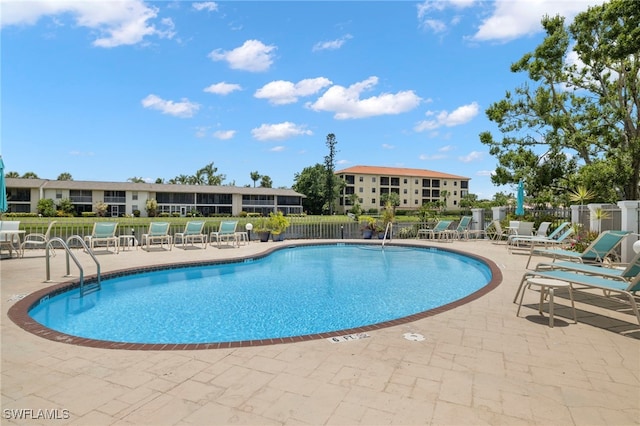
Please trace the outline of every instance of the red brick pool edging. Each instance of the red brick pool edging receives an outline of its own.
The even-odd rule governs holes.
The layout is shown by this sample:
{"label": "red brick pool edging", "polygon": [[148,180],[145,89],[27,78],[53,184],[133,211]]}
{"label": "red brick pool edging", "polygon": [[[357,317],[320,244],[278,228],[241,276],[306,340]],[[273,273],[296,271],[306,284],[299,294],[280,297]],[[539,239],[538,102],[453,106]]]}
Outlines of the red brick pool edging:
{"label": "red brick pool edging", "polygon": [[[491,271],[492,279],[482,288],[462,298],[439,307],[405,317],[370,325],[331,332],[281,338],[228,342],[172,344],[152,344],[115,342],[78,337],[59,332],[44,326],[30,318],[29,311],[44,299],[77,288],[80,284],[78,280],[64,282],[37,291],[28,295],[9,308],[8,317],[17,325],[26,331],[42,338],[58,342],[81,346],[106,349],[141,350],[188,350],[217,349],[258,346],[300,342],[367,332],[404,324],[433,316],[466,304],[483,296],[499,286],[502,281],[502,273],[494,262],[481,256],[454,249],[403,243],[389,243],[388,246],[400,246],[416,248],[432,249],[454,253],[469,257],[484,263]],[[314,245],[360,245],[364,243],[317,243],[313,242],[293,243],[289,242],[281,246],[273,247],[261,254],[224,260],[188,262],[147,267],[139,267],[114,271],[102,274],[100,279],[107,279],[121,276],[160,270],[234,263],[257,259],[267,256],[275,251],[287,248]],[[97,281],[97,277],[93,275],[85,278],[85,284]]]}

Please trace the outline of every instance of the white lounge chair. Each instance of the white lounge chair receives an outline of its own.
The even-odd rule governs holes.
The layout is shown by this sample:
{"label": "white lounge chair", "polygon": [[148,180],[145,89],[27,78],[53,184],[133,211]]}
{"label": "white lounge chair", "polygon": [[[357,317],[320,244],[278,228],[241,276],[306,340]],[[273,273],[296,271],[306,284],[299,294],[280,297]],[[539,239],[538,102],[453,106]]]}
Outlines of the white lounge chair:
{"label": "white lounge chair", "polygon": [[9,251],[9,256],[11,257],[14,250],[16,254],[16,257],[20,256],[20,252],[21,248],[19,230],[20,221],[0,221],[0,230],[5,232],[0,233],[0,250],[5,249]]}
{"label": "white lounge chair", "polygon": [[[53,225],[57,223],[55,220],[50,222],[44,234],[40,233],[31,233],[26,235],[23,240],[21,247],[22,256],[24,256],[25,249],[44,249],[47,243],[49,242]],[[53,251],[53,252],[55,256],[55,251]]]}

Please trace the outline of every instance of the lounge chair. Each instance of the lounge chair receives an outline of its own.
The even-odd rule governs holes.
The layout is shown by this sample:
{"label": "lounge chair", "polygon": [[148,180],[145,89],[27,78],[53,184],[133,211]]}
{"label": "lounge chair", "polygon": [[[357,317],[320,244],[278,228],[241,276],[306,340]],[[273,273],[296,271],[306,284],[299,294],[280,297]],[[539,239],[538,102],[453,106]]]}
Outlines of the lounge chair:
{"label": "lounge chair", "polygon": [[231,241],[238,246],[238,239],[236,231],[238,221],[221,221],[218,231],[210,232],[210,244],[213,244],[214,238],[216,242],[219,249],[220,244],[223,240],[227,242]]}
{"label": "lounge chair", "polygon": [[116,253],[119,253],[119,237],[115,235],[118,223],[116,222],[95,222],[93,228],[91,235],[84,236],[84,240],[88,247],[93,251],[97,243],[105,243],[107,252],[109,250],[109,246],[113,244]]}
{"label": "lounge chair", "polygon": [[463,216],[460,221],[456,229],[449,231],[453,239],[468,239],[469,226],[470,226],[472,220],[472,216]]}
{"label": "lounge chair", "polygon": [[495,219],[490,225],[489,228],[493,227],[494,231],[492,235],[491,234],[491,239],[497,242],[498,242],[505,238],[508,238],[509,234],[505,233],[499,220]]}
{"label": "lounge chair", "polygon": [[640,273],[640,253],[637,253],[631,261],[624,267],[615,267],[603,266],[592,264],[586,264],[568,261],[564,261],[544,263],[539,263],[536,267],[535,272],[555,270],[564,270],[582,273],[589,275],[594,275],[609,278],[626,278],[633,277],[639,273]]}
{"label": "lounge chair", "polygon": [[540,247],[532,246],[529,259],[526,267],[528,268],[533,255],[552,257],[553,261],[560,260],[569,260],[584,263],[602,263],[607,256],[614,253],[615,249],[630,232],[628,231],[603,231],[582,253],[574,251],[556,248]]}
{"label": "lounge chair", "polygon": [[[528,269],[533,253],[533,251],[542,248],[549,248],[554,245],[557,248],[562,248],[567,245],[572,241],[571,238],[575,232],[574,228],[570,226],[564,230],[565,231],[556,238],[552,238],[551,234],[546,238],[534,236],[525,240],[525,239],[518,240],[518,244],[526,243],[529,248],[529,258],[526,267]],[[517,247],[513,246],[512,249]]]}
{"label": "lounge chair", "polygon": [[548,231],[551,225],[551,222],[541,222],[537,229],[535,234],[534,236],[543,238],[547,237]]}
{"label": "lounge chair", "polygon": [[449,220],[440,220],[435,226],[434,228],[430,229],[422,229],[418,230],[417,237],[419,240],[421,235],[425,235],[428,238],[434,239],[443,237],[447,238],[450,234],[450,230],[447,230],[453,221]]}
{"label": "lounge chair", "polygon": [[[563,281],[570,283],[575,290],[577,288],[573,285],[581,286],[577,289],[602,289],[606,298],[612,293],[616,293],[626,297],[640,325],[640,314],[637,307],[634,293],[640,290],[640,274],[638,274],[638,258],[637,254],[633,262],[618,276],[606,275],[600,274],[588,274],[583,271],[563,270],[530,271],[525,273],[518,288],[514,300],[514,304],[517,299],[519,292],[523,291],[528,279],[536,277]],[[598,267],[591,265],[593,269]],[[603,270],[608,268],[600,267]]]}
{"label": "lounge chair", "polygon": [[202,233],[205,223],[204,221],[188,221],[183,232],[175,233],[174,238],[174,245],[181,241],[184,250],[187,243],[191,243],[192,245],[196,242],[201,242],[203,249],[206,249],[207,243],[207,235]]}
{"label": "lounge chair", "polygon": [[144,247],[146,244],[146,250],[149,251],[152,244],[158,244],[159,242],[161,249],[166,242],[170,251],[172,247],[172,237],[169,233],[170,223],[166,222],[151,222],[148,229],[148,233],[142,234],[141,241],[141,245]]}
{"label": "lounge chair", "polygon": [[11,257],[14,250],[16,253],[16,257],[19,257],[21,248],[20,239],[20,232],[25,232],[19,230],[20,221],[0,221],[0,231],[4,231],[0,236],[0,250],[5,249],[9,251],[9,256]]}
{"label": "lounge chair", "polygon": [[[24,256],[24,249],[30,249],[45,248],[50,239],[51,231],[54,224],[58,222],[54,220],[50,222],[44,234],[40,233],[31,233],[26,235],[21,245],[22,256]],[[55,251],[52,252],[55,254]]]}

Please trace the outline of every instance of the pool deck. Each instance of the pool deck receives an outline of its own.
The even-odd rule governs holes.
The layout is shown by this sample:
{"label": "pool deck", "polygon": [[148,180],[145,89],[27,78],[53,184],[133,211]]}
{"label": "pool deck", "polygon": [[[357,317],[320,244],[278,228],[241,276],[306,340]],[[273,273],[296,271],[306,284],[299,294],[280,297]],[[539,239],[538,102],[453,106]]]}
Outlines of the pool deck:
{"label": "pool deck", "polygon": [[[497,288],[469,304],[409,323],[367,332],[369,338],[333,343],[325,339],[275,345],[206,350],[154,351],[99,349],[46,340],[23,330],[7,318],[7,312],[19,297],[46,287],[44,251],[28,251],[24,258],[0,260],[0,285],[2,295],[2,417],[1,424],[139,425],[209,425],[213,424],[282,425],[425,425],[517,424],[550,425],[640,425],[640,329],[632,312],[621,304],[579,294],[576,299],[578,324],[573,324],[565,295],[556,295],[555,328],[548,327],[548,318],[537,313],[537,293],[527,291],[519,318],[515,316],[517,306],[512,302],[528,257],[507,252],[505,246],[485,241],[435,242],[411,240],[414,244],[468,251],[496,262],[504,278]],[[103,272],[160,264],[251,256],[276,246],[296,244],[295,240],[275,243],[254,243],[236,248],[231,247],[147,252],[134,249],[115,254],[96,251]],[[53,281],[64,282],[65,258],[61,251],[50,260]],[[89,276],[95,272],[88,259],[77,253]],[[406,333],[423,335],[424,340],[407,340]]]}

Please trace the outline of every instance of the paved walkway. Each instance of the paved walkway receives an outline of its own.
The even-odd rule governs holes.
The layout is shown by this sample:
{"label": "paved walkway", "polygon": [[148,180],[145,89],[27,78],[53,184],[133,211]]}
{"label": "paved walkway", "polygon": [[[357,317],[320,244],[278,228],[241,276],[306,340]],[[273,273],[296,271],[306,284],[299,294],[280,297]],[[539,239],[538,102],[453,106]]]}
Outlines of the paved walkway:
{"label": "paved walkway", "polygon": [[[370,338],[334,344],[323,339],[290,344],[229,349],[182,351],[135,351],[96,349],[46,340],[24,331],[7,318],[6,313],[18,296],[46,287],[43,251],[28,252],[23,259],[9,259],[0,261],[2,308],[2,424],[53,424],[46,417],[57,417],[56,425],[208,425],[212,424],[289,425],[425,425],[517,424],[562,425],[640,425],[640,328],[631,312],[600,308],[591,298],[578,297],[578,324],[572,324],[567,307],[557,306],[555,328],[549,328],[547,318],[538,316],[536,295],[527,294],[520,318],[515,317],[514,293],[524,271],[526,256],[508,254],[504,246],[484,241],[468,242],[438,243],[434,245],[477,253],[494,261],[504,273],[500,287],[471,303],[425,319],[368,333]],[[98,255],[104,272],[144,265],[241,256],[259,252],[280,243],[255,243],[237,248],[145,252],[137,250]],[[52,279],[64,282],[64,255],[52,259]],[[404,333],[418,333],[426,338],[420,342],[404,339]],[[556,296],[556,303],[566,306],[566,299]]]}

